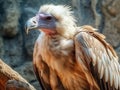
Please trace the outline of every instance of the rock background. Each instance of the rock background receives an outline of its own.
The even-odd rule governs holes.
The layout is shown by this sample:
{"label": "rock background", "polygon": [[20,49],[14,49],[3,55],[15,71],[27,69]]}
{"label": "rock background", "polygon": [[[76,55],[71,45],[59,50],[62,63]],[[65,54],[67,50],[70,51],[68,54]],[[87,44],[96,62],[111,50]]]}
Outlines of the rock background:
{"label": "rock background", "polygon": [[99,32],[104,33],[102,34],[106,35],[106,40],[114,47],[120,58],[120,8],[120,0],[0,0],[0,59],[1,57],[4,61],[6,63],[12,67],[12,68],[18,72],[32,84],[34,85],[37,90],[40,90],[40,86],[38,84],[37,80],[36,80],[33,72],[32,61],[32,56],[34,43],[37,37],[40,33],[41,32],[35,31],[31,31],[27,36],[25,33],[24,27],[25,23],[30,17],[34,16],[39,9],[40,6],[44,4],[52,4],[50,3],[57,4],[63,4],[70,5],[73,9],[75,13],[76,19],[78,20],[77,24],[79,25],[83,25],[88,24],[93,26],[99,29]]}

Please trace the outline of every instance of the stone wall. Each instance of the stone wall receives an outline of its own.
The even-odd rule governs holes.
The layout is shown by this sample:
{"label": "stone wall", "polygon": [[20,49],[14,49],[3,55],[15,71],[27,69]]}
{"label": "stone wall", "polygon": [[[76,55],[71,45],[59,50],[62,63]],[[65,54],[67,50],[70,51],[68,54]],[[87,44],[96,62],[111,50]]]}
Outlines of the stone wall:
{"label": "stone wall", "polygon": [[1,0],[0,3],[0,58],[1,58],[9,65],[15,70],[18,72],[39,90],[41,90],[38,88],[40,88],[36,79],[35,78],[33,71],[32,64],[32,56],[34,43],[37,37],[40,33],[41,32],[35,31],[31,31],[27,36],[24,29],[25,22],[29,19],[27,18],[29,18],[35,15],[39,9],[40,6],[44,4],[52,4],[50,3],[57,4],[63,4],[70,5],[73,9],[75,13],[76,19],[78,20],[77,24],[80,25],[84,25],[88,24],[93,26],[99,29],[99,32],[104,33],[102,34],[106,35],[106,40],[114,47],[120,57],[120,8],[120,0]]}

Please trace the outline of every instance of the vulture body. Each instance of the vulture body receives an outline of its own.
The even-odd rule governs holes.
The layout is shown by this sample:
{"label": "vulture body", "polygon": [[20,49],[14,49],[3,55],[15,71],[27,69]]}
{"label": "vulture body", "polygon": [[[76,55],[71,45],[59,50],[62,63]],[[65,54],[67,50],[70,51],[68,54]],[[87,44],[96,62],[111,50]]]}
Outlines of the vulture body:
{"label": "vulture body", "polygon": [[120,90],[120,66],[118,62],[118,58],[115,52],[111,46],[104,40],[105,36],[97,32],[96,33],[96,29],[92,27],[87,25],[79,27],[76,26],[74,17],[71,10],[69,6],[57,5],[43,5],[40,9],[38,13],[35,17],[31,18],[27,21],[27,32],[32,29],[37,29],[41,31],[41,33],[38,38],[35,44],[33,58],[33,63],[35,72],[38,79],[43,90]]}

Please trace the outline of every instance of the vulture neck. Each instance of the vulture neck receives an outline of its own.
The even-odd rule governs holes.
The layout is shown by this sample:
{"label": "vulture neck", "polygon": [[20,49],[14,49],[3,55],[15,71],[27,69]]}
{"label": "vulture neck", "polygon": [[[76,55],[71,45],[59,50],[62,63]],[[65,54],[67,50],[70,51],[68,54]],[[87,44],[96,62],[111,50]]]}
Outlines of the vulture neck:
{"label": "vulture neck", "polygon": [[[57,70],[59,68],[59,69],[60,71],[60,67],[62,67],[64,66],[61,66],[58,65],[62,65],[66,63],[66,58],[68,58],[67,62],[74,62],[73,59],[75,57],[74,54],[74,44],[73,39],[67,39],[64,37],[60,35],[52,35],[50,36],[43,33],[42,32],[39,38],[38,37],[39,42],[41,45],[40,44],[41,51],[41,55],[43,59],[48,65],[48,66],[52,67],[52,68]],[[55,67],[58,66],[60,66],[59,67]]]}

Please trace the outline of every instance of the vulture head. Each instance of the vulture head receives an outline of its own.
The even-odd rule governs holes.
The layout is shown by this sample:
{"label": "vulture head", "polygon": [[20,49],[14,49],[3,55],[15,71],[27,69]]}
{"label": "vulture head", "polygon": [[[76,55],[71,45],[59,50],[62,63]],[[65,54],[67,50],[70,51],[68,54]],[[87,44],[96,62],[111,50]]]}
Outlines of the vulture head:
{"label": "vulture head", "polygon": [[37,29],[43,32],[47,35],[52,35],[57,34],[61,35],[65,37],[69,37],[73,35],[75,31],[75,25],[76,27],[74,16],[71,14],[74,12],[72,12],[70,7],[69,6],[57,5],[43,5],[40,9],[38,13],[36,14],[37,15],[31,18],[27,21],[26,26],[27,34],[28,32],[28,31],[33,29]]}

